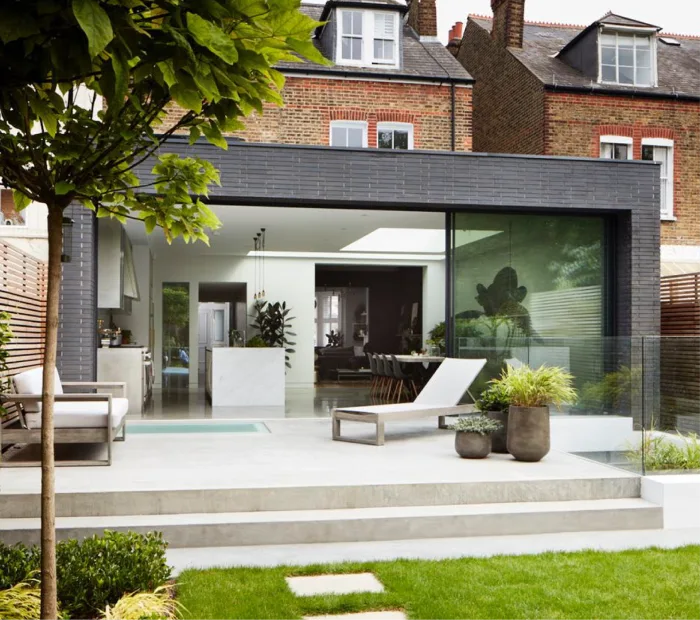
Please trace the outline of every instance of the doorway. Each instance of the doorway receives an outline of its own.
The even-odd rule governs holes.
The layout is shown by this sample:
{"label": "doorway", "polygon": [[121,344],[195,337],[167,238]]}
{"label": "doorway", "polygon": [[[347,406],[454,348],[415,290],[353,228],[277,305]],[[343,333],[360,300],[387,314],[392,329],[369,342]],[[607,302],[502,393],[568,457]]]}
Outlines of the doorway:
{"label": "doorway", "polygon": [[234,341],[245,340],[247,321],[247,308],[246,304],[247,286],[246,282],[229,282],[225,283],[199,283],[198,324],[198,368],[199,386],[203,385],[205,369],[205,349],[212,347],[227,347],[232,345]]}

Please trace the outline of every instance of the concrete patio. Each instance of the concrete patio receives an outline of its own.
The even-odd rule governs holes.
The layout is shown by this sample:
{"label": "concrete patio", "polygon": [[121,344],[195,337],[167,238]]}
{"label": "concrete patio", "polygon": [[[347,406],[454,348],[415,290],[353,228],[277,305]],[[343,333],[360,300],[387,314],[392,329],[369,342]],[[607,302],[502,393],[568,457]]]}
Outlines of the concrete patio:
{"label": "concrete patio", "polygon": [[[397,425],[389,434],[384,448],[330,441],[330,420],[267,420],[267,433],[128,434],[126,442],[116,445],[112,467],[62,467],[56,473],[58,538],[83,537],[106,530],[161,531],[172,548],[237,547],[256,545],[288,545],[539,534],[612,530],[651,530],[663,527],[662,507],[640,498],[641,479],[637,475],[554,450],[540,463],[521,463],[504,454],[477,461],[459,459],[453,450],[454,433],[437,430],[431,420]],[[39,468],[0,469],[0,539],[4,542],[37,542],[39,530]]]}

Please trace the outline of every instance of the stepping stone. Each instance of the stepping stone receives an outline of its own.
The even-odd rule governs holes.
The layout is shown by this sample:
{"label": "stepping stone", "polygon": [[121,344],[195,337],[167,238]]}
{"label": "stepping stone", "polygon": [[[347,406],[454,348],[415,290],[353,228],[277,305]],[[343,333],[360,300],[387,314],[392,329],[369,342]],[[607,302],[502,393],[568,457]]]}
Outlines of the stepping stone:
{"label": "stepping stone", "polygon": [[342,619],[361,620],[407,620],[405,614],[401,611],[372,611],[368,612],[364,612],[347,614],[318,616],[307,616],[302,620],[338,620]]}
{"label": "stepping stone", "polygon": [[344,594],[374,592],[384,592],[384,587],[372,573],[360,573],[356,574],[327,575],[292,577],[287,577],[286,581],[293,593],[297,596],[311,596],[331,594]]}

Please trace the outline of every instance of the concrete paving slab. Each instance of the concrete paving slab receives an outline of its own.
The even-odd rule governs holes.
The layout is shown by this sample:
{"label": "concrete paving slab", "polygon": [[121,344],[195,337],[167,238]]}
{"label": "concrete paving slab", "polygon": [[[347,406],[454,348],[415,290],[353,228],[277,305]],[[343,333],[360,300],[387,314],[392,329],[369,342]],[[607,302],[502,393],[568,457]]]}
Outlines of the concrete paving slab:
{"label": "concrete paving slab", "polygon": [[316,596],[329,594],[378,593],[384,592],[384,587],[372,573],[355,573],[357,574],[324,575],[289,577],[285,578],[289,587],[296,596]]}
{"label": "concrete paving slab", "polygon": [[[330,420],[274,420],[267,422],[270,434],[233,435],[229,433],[188,435],[127,435],[127,440],[113,445],[113,464],[109,467],[61,467],[56,470],[56,492],[61,493],[174,490],[242,489],[319,486],[401,484],[589,479],[637,477],[632,474],[568,454],[553,451],[539,463],[519,463],[507,455],[495,455],[483,460],[461,460],[454,451],[454,432],[437,429],[433,419],[396,425],[386,446],[376,447],[331,441]],[[40,493],[40,467],[0,469],[0,502],[5,494]],[[366,433],[368,429],[360,428],[353,432]]]}
{"label": "concrete paving slab", "polygon": [[616,551],[657,547],[667,549],[700,544],[700,528],[686,529],[589,532],[573,532],[549,534],[387,541],[234,547],[167,549],[168,562],[176,575],[188,568],[202,569],[220,567],[253,566],[258,567],[297,566],[351,562],[389,561],[397,559],[414,559],[435,560],[465,557],[490,557],[498,555],[517,555],[536,554],[552,551],[576,551],[585,550]]}

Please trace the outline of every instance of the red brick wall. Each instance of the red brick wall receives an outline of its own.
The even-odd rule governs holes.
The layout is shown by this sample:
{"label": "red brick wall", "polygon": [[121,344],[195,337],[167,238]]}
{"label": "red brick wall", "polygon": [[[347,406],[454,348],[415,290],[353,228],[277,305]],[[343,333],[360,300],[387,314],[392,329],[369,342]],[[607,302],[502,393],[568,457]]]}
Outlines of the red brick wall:
{"label": "red brick wall", "polygon": [[[642,138],[666,138],[674,140],[674,222],[662,222],[661,235],[663,244],[676,245],[692,245],[700,243],[700,103],[661,99],[652,99],[571,93],[547,93],[545,99],[546,120],[545,125],[545,153],[550,155],[599,157],[600,153],[600,135],[619,135],[633,138],[633,157],[641,160]],[[475,123],[479,119],[475,112]]]}
{"label": "red brick wall", "polygon": [[474,151],[525,154],[539,154],[543,152],[544,94],[542,84],[508,51],[493,41],[488,32],[470,20],[467,25],[464,37],[456,57],[477,81],[474,85]]}
{"label": "red brick wall", "polygon": [[[330,120],[362,120],[368,122],[368,147],[376,147],[376,123],[382,121],[409,122],[414,124],[414,149],[451,150],[451,97],[449,85],[436,85],[299,77],[289,77],[283,91],[285,107],[266,106],[263,116],[253,115],[245,121],[247,126],[244,131],[233,134],[251,142],[291,144],[329,145]],[[456,87],[456,151],[472,151],[472,88]],[[174,122],[181,112],[176,107],[169,115],[165,125]]]}

